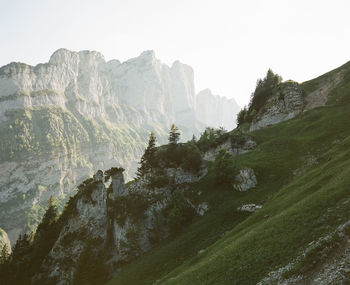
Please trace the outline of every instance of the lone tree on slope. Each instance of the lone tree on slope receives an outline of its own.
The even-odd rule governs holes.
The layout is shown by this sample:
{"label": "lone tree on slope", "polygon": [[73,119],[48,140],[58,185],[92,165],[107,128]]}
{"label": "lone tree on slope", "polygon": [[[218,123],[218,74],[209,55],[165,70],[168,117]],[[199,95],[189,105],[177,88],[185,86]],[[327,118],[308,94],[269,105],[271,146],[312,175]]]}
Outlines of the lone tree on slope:
{"label": "lone tree on slope", "polygon": [[150,135],[148,145],[142,157],[141,156],[141,161],[139,162],[140,166],[137,171],[137,179],[142,177],[146,174],[150,172],[151,172],[155,165],[155,160],[156,142],[156,138],[153,132],[151,132]]}
{"label": "lone tree on slope", "polygon": [[180,138],[180,134],[179,129],[174,125],[176,124],[172,124],[170,129],[169,140],[169,144],[172,146],[176,146]]}

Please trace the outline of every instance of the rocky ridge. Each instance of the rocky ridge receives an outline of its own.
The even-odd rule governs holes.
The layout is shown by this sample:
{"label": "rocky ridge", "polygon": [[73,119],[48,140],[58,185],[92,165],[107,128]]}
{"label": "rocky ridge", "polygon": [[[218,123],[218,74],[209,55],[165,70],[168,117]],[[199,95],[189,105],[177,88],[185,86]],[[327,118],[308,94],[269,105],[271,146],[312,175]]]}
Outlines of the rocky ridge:
{"label": "rocky ridge", "polygon": [[[94,250],[104,254],[103,262],[112,270],[118,269],[118,264],[122,264],[149,250],[154,244],[168,236],[172,231],[165,222],[163,211],[171,202],[172,192],[174,187],[186,192],[185,184],[197,181],[207,172],[192,176],[191,180],[191,174],[181,170],[176,172],[169,170],[177,178],[172,180],[175,184],[153,190],[148,187],[148,182],[146,177],[139,180],[126,187],[124,181],[123,168],[113,168],[104,173],[99,171],[86,183],[84,188],[70,201],[69,210],[63,213],[66,218],[56,241],[42,266],[41,272],[33,277],[33,284],[39,284],[44,280],[54,280],[55,284],[72,284],[77,270],[77,266],[67,266],[67,258],[76,265],[88,249],[90,244],[94,244]],[[199,215],[203,215],[208,208],[206,203],[197,204],[193,199],[187,198],[185,203]],[[135,208],[127,208],[134,207],[130,204],[136,204]],[[110,185],[104,184],[110,180]],[[133,209],[139,212],[133,214]]]}
{"label": "rocky ridge", "polygon": [[301,113],[303,110],[305,102],[302,92],[301,88],[298,83],[294,82],[285,82],[283,90],[280,90],[278,94],[269,98],[264,107],[256,116],[254,120],[250,126],[249,130],[252,131],[290,119]]}
{"label": "rocky ridge", "polygon": [[330,75],[317,78],[312,92],[307,92],[303,91],[304,86],[308,84],[308,82],[301,84],[291,81],[287,81],[280,84],[278,91],[268,99],[264,106],[255,116],[249,127],[249,131],[257,130],[267,126],[276,124],[280,122],[294,118],[301,113],[318,107],[325,106],[331,93],[339,84],[343,82],[345,71],[342,69],[333,71]]}
{"label": "rocky ridge", "polygon": [[[143,52],[140,56],[122,63],[117,60],[106,61],[100,53],[93,51],[74,52],[61,48],[53,54],[48,63],[32,66],[21,63],[11,63],[0,68],[0,134],[3,138],[0,143],[0,224],[8,233],[11,240],[15,241],[21,231],[33,229],[43,213],[42,207],[51,195],[65,199],[79,182],[101,168],[107,169],[117,164],[125,166],[127,180],[133,176],[150,131],[154,131],[160,144],[165,143],[170,124],[175,122],[182,131],[182,139],[187,139],[202,130],[206,124],[215,125],[229,122],[215,118],[211,121],[201,122],[201,108],[206,109],[212,104],[212,100],[201,100],[197,105],[194,83],[194,74],[191,67],[177,61],[170,67],[158,60],[153,51]],[[232,100],[231,109],[226,107],[224,116],[234,118],[237,107]],[[215,97],[217,101],[225,100],[219,97]]]}

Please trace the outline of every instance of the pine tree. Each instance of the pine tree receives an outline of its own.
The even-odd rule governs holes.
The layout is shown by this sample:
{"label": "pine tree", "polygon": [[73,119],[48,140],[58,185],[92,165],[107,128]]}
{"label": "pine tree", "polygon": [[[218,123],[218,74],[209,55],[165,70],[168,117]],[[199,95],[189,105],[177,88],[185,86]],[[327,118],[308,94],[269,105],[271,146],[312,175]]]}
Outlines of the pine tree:
{"label": "pine tree", "polygon": [[193,134],[192,138],[190,142],[190,143],[195,144],[197,141],[197,139],[195,135]]}
{"label": "pine tree", "polygon": [[169,138],[169,144],[172,146],[176,146],[180,138],[180,134],[179,129],[174,125],[176,124],[172,124],[170,131]]}
{"label": "pine tree", "polygon": [[153,132],[151,132],[150,135],[148,145],[142,157],[141,156],[140,166],[137,171],[137,178],[141,178],[142,177],[146,174],[152,171],[152,170],[155,166],[156,160],[155,162],[156,142],[156,138]]}
{"label": "pine tree", "polygon": [[57,208],[55,200],[53,196],[51,196],[49,200],[49,205],[47,210],[43,217],[41,222],[38,226],[37,231],[35,235],[35,239],[37,239],[39,237],[41,233],[48,230],[52,224],[56,221],[57,215]]}
{"label": "pine tree", "polygon": [[5,243],[2,248],[0,254],[0,265],[4,264],[8,261],[9,257],[9,248],[7,244]]}

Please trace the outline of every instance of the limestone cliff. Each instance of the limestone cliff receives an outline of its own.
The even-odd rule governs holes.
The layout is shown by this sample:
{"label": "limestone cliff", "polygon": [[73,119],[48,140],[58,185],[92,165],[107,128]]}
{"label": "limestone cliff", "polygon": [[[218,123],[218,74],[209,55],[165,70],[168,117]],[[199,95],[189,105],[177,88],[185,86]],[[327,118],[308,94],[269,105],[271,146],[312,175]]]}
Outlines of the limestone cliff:
{"label": "limestone cliff", "polygon": [[299,84],[295,82],[287,82],[282,85],[283,87],[282,89],[278,90],[277,94],[269,98],[265,105],[263,109],[259,111],[250,126],[250,131],[256,130],[266,126],[272,125],[290,119],[294,117],[303,111],[305,100],[302,93],[302,90]]}
{"label": "limestone cliff", "polygon": [[333,90],[343,81],[345,70],[341,67],[333,71],[309,82],[305,82],[301,84],[291,81],[287,81],[279,84],[265,103],[263,107],[257,112],[253,114],[253,118],[249,125],[249,131],[253,131],[271,125],[293,118],[303,112],[311,110],[318,107],[325,106]]}
{"label": "limestone cliff", "polygon": [[11,245],[10,241],[6,232],[0,228],[0,256],[2,253],[2,249],[3,251],[4,246],[6,246],[7,252],[8,253],[12,252],[11,251]]}
{"label": "limestone cliff", "polygon": [[[182,138],[187,139],[202,130],[205,125],[222,125],[215,116],[205,122],[199,114],[203,105],[197,105],[194,83],[194,73],[191,67],[177,61],[170,67],[158,60],[153,51],[145,51],[139,56],[122,63],[117,60],[106,61],[100,53],[93,51],[74,52],[61,48],[55,52],[47,63],[32,66],[21,63],[11,63],[0,68],[0,170],[0,226],[6,230],[11,240],[15,241],[21,231],[34,229],[43,212],[42,206],[52,194],[64,201],[82,180],[101,168],[107,169],[116,164],[125,166],[127,179],[133,177],[140,157],[144,149],[147,136],[151,131],[155,132],[160,144],[166,142],[170,124],[175,122],[182,131]],[[227,109],[228,115],[234,122],[231,109]]]}
{"label": "limestone cliff", "polygon": [[235,126],[235,118],[240,108],[233,98],[229,99],[225,97],[221,97],[217,95],[213,95],[210,89],[206,89],[199,92],[196,98],[197,110],[196,115],[199,121],[203,122],[205,125],[215,127],[223,127],[229,130],[233,129]]}
{"label": "limestone cliff", "polygon": [[[124,185],[123,168],[112,168],[103,174],[100,170],[91,179],[87,180],[76,195],[72,198],[62,215],[58,224],[60,228],[56,240],[44,261],[39,272],[32,278],[32,284],[51,281],[57,284],[71,284],[79,278],[79,266],[88,252],[96,257],[95,262],[100,262],[107,270],[114,271],[122,264],[127,262],[147,251],[158,242],[168,236],[171,232],[171,227],[167,224],[164,209],[172,203],[172,191],[186,191],[181,189],[186,186],[182,183],[191,183],[196,181],[207,172],[198,175],[187,173],[180,169],[168,171],[178,178],[174,180],[173,188],[166,186],[155,190],[148,187],[147,177],[132,183],[128,188]],[[208,207],[203,210],[203,205],[197,205],[195,200],[187,198],[183,202],[195,212],[199,209],[202,215]],[[105,182],[111,181],[109,186]],[[88,263],[83,265],[88,268]],[[101,256],[101,260],[96,259]]]}

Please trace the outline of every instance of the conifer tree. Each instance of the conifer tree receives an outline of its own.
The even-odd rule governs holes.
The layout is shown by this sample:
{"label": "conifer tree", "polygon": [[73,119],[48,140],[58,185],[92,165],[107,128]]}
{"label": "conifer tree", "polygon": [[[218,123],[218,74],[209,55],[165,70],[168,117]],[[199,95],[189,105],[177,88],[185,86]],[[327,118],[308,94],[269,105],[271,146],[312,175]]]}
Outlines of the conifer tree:
{"label": "conifer tree", "polygon": [[176,146],[180,138],[180,134],[179,129],[174,125],[176,124],[172,124],[170,131],[169,138],[169,144],[172,146]]}
{"label": "conifer tree", "polygon": [[141,156],[140,166],[137,171],[137,178],[142,178],[145,174],[151,172],[155,165],[155,160],[156,142],[156,138],[153,132],[151,132],[150,135],[148,145],[142,157]]}
{"label": "conifer tree", "polygon": [[56,221],[57,215],[57,208],[55,200],[53,196],[51,196],[49,200],[49,205],[47,210],[43,217],[41,222],[38,226],[37,231],[35,235],[35,239],[37,239],[39,237],[41,233],[48,230],[52,224]]}
{"label": "conifer tree", "polygon": [[5,243],[2,248],[0,254],[0,265],[4,264],[8,261],[9,257],[9,248],[7,244]]}

